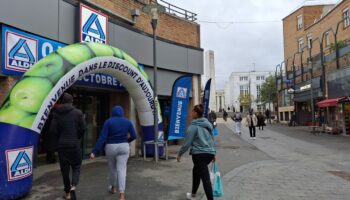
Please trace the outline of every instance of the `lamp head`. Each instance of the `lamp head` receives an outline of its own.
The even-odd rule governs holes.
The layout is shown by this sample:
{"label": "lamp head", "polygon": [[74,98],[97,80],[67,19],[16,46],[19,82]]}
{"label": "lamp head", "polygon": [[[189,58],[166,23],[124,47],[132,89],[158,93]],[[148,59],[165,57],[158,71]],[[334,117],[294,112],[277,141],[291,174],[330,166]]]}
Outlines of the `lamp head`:
{"label": "lamp head", "polygon": [[143,10],[144,12],[151,16],[151,18],[157,20],[159,17],[159,15],[165,12],[165,7],[161,5],[157,4],[149,4],[145,6],[144,5]]}
{"label": "lamp head", "polygon": [[291,88],[286,91],[290,94],[292,94],[296,91],[292,88]]}

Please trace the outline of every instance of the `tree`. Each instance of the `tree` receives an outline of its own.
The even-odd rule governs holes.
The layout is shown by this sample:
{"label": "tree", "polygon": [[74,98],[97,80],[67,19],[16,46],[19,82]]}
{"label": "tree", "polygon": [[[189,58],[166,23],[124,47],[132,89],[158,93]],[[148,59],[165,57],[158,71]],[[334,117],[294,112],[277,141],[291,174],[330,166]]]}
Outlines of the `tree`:
{"label": "tree", "polygon": [[273,102],[273,103],[277,102],[277,93],[276,82],[276,78],[273,74],[265,79],[265,81],[261,86],[261,92],[260,97],[258,100],[259,102],[266,103]]}
{"label": "tree", "polygon": [[242,94],[239,96],[239,100],[241,107],[242,105],[243,111],[243,112],[247,112],[250,109],[252,101],[253,101],[253,97],[251,95],[247,94]]}

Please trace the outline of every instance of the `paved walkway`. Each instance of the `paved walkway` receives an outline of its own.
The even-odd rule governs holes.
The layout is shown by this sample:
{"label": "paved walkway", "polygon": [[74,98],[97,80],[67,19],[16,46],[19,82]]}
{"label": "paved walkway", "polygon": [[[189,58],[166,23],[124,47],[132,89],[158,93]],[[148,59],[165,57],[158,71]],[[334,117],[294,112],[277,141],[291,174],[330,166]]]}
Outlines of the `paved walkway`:
{"label": "paved walkway", "polygon": [[[329,136],[324,134],[319,136],[310,135],[304,127],[293,128],[280,125],[274,125],[270,128],[268,127],[263,131],[257,130],[257,140],[250,140],[248,129],[244,127],[241,138],[255,146],[275,159],[255,162],[241,166],[226,174],[223,178],[225,197],[221,199],[234,200],[316,200],[339,200],[346,200],[350,199],[350,164],[349,153],[350,139],[342,136]],[[230,120],[224,124],[233,131],[233,122]],[[299,134],[299,137],[287,135],[292,133]],[[319,142],[315,144],[315,140]],[[305,138],[312,138],[305,140]]]}
{"label": "paved walkway", "polygon": [[[180,163],[176,162],[175,157],[180,147],[176,145],[172,145],[169,149],[171,159],[167,161],[163,160],[156,164],[152,161],[143,161],[142,158],[131,158],[128,163],[127,188],[126,190],[127,200],[184,200],[186,192],[190,192],[192,184],[192,161],[187,152]],[[236,136],[223,124],[219,124],[220,135],[216,139],[218,156],[218,161],[223,175],[230,172],[237,167],[253,162],[269,159],[272,159],[252,145],[242,140]],[[86,200],[104,200],[117,199],[116,195],[112,195],[107,192],[108,180],[109,181],[107,164],[104,158],[99,158],[95,161],[85,160],[81,172],[81,178],[77,190],[79,199]],[[58,170],[58,164],[39,166],[34,173],[35,177],[33,189],[25,199],[28,200],[62,200],[63,190],[62,183],[62,179]],[[203,196],[204,192],[201,185],[198,192],[199,197]]]}

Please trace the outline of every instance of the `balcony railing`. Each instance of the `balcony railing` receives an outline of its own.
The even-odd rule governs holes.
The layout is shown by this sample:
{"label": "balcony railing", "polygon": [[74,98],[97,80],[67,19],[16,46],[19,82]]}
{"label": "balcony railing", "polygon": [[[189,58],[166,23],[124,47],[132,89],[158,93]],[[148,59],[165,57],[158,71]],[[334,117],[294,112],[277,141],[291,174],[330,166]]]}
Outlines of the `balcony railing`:
{"label": "balcony railing", "polygon": [[197,20],[197,14],[184,9],[176,6],[165,1],[161,0],[153,0],[153,2],[155,2],[165,7],[167,13],[174,15],[189,21],[194,22]]}

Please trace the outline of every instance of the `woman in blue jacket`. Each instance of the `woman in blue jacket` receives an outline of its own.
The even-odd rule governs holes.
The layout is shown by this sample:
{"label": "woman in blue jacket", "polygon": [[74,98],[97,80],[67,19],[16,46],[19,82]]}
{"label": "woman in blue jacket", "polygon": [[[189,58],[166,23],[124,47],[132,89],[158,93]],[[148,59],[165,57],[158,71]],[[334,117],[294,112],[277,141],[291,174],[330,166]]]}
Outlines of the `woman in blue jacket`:
{"label": "woman in blue jacket", "polygon": [[129,156],[130,148],[129,143],[136,139],[136,134],[133,125],[130,120],[124,117],[124,112],[122,106],[115,106],[112,111],[112,117],[105,121],[103,126],[102,131],[92,152],[90,155],[90,159],[94,159],[96,154],[101,151],[105,143],[105,151],[110,171],[110,183],[109,190],[112,194],[116,193],[116,182],[118,179],[118,183],[120,195],[120,200],[125,200],[126,176],[127,167],[127,163]]}
{"label": "woman in blue jacket", "polygon": [[194,165],[193,170],[192,193],[187,193],[186,196],[187,199],[195,199],[196,194],[200,184],[200,179],[202,181],[206,196],[208,200],[213,200],[213,194],[208,167],[211,162],[215,160],[215,156],[216,152],[215,143],[213,133],[213,126],[207,119],[203,117],[203,113],[204,109],[202,104],[200,104],[195,106],[192,112],[193,119],[190,125],[187,130],[187,133],[184,144],[182,146],[178,154],[177,159],[179,163],[182,155],[191,147],[192,158]]}

